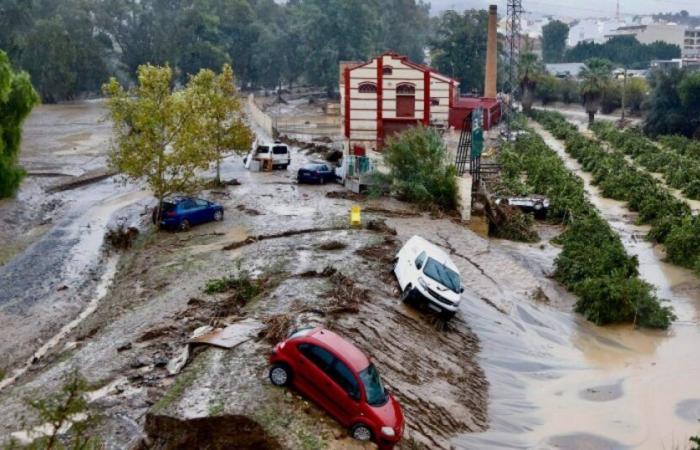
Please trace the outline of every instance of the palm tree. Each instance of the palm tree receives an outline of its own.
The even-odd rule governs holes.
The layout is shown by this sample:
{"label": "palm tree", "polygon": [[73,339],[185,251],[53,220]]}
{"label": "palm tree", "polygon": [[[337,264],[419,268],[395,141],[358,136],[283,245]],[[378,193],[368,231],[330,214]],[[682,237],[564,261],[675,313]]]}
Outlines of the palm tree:
{"label": "palm tree", "polygon": [[580,75],[581,79],[580,90],[581,95],[585,109],[589,117],[589,127],[594,121],[595,115],[599,110],[604,93],[610,84],[611,78],[612,66],[610,62],[606,60],[597,58],[593,58],[588,60]]}
{"label": "palm tree", "polygon": [[536,55],[532,53],[524,53],[520,58],[518,66],[518,81],[521,92],[521,101],[524,113],[528,115],[530,114],[534,100],[536,85],[544,73],[544,69],[542,64],[538,59]]}

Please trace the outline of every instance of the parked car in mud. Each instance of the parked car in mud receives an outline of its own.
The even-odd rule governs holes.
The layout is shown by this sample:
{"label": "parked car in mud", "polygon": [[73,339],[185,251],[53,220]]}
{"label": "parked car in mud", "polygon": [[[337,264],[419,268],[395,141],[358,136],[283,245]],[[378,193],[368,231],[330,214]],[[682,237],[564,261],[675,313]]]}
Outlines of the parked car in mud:
{"label": "parked car in mud", "polygon": [[[174,197],[162,201],[162,211],[159,227],[169,229],[174,229],[182,231],[187,231],[191,226],[213,221],[222,221],[224,216],[224,210],[222,205],[202,199],[189,197]],[[154,224],[158,221],[158,207],[154,207],[152,215],[152,219]]]}
{"label": "parked car in mud", "polygon": [[297,177],[297,182],[302,183],[324,184],[327,182],[335,182],[337,179],[335,168],[328,163],[316,162],[318,163],[308,163],[298,170]]}
{"label": "parked car in mud", "polygon": [[252,161],[257,160],[271,160],[273,169],[281,168],[282,169],[287,169],[291,162],[291,154],[287,145],[279,141],[275,141],[274,143],[266,143],[258,144],[244,159],[245,168],[250,169]]}
{"label": "parked car in mud", "polygon": [[458,268],[443,250],[420,236],[412,236],[398,253],[394,261],[394,272],[402,292],[401,297],[402,301],[407,302],[417,299],[424,301],[430,309],[440,313],[447,320],[453,317],[458,309],[464,289],[462,285]]}
{"label": "parked car in mud", "polygon": [[549,199],[543,196],[530,196],[528,197],[501,197],[496,199],[496,204],[501,205],[509,205],[518,208],[527,213],[534,213],[535,217],[541,219],[545,218],[550,205]]}
{"label": "parked car in mud", "polygon": [[364,441],[373,441],[382,449],[392,449],[401,438],[404,430],[404,416],[399,403],[384,387],[376,368],[361,350],[332,331],[321,328],[304,328],[291,333],[286,340],[277,344],[271,352],[269,378],[275,386],[292,386],[322,407],[341,424],[349,429],[351,437]]}

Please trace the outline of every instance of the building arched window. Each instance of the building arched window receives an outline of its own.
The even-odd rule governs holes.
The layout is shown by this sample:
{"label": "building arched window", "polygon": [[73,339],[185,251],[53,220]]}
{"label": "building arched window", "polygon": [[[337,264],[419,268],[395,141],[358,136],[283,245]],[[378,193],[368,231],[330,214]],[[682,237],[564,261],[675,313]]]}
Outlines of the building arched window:
{"label": "building arched window", "polygon": [[392,75],[393,73],[393,68],[390,66],[383,66],[382,70],[384,75]]}
{"label": "building arched window", "polygon": [[372,94],[377,92],[377,85],[371,82],[364,82],[359,85],[359,93],[364,94]]}
{"label": "building arched window", "polygon": [[415,95],[415,86],[409,83],[402,83],[398,85],[397,84],[396,91],[397,95]]}

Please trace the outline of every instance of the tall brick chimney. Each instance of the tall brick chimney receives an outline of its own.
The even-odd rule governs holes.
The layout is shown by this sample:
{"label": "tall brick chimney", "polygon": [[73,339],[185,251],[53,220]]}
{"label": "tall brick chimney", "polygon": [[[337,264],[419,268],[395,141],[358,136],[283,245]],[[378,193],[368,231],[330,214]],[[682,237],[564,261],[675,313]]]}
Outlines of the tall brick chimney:
{"label": "tall brick chimney", "polygon": [[484,97],[489,98],[496,98],[497,92],[497,5],[490,5],[489,9],[487,43],[487,50],[485,76],[485,80]]}

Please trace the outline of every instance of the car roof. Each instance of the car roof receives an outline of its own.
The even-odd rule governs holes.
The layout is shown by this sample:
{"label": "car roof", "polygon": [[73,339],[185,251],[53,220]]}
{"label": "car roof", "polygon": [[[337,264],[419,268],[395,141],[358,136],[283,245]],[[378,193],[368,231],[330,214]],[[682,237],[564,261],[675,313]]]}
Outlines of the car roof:
{"label": "car roof", "polygon": [[334,332],[323,328],[319,328],[307,337],[309,340],[318,342],[331,349],[345,360],[349,364],[351,369],[357,372],[364,370],[369,366],[370,362],[367,356],[359,349],[354,345]]}
{"label": "car roof", "polygon": [[457,267],[452,261],[449,255],[444,250],[421,236],[415,235],[406,242],[405,246],[410,247],[414,247],[421,252],[426,251],[428,257],[430,257],[443,264],[454,271],[459,273],[459,269]]}

